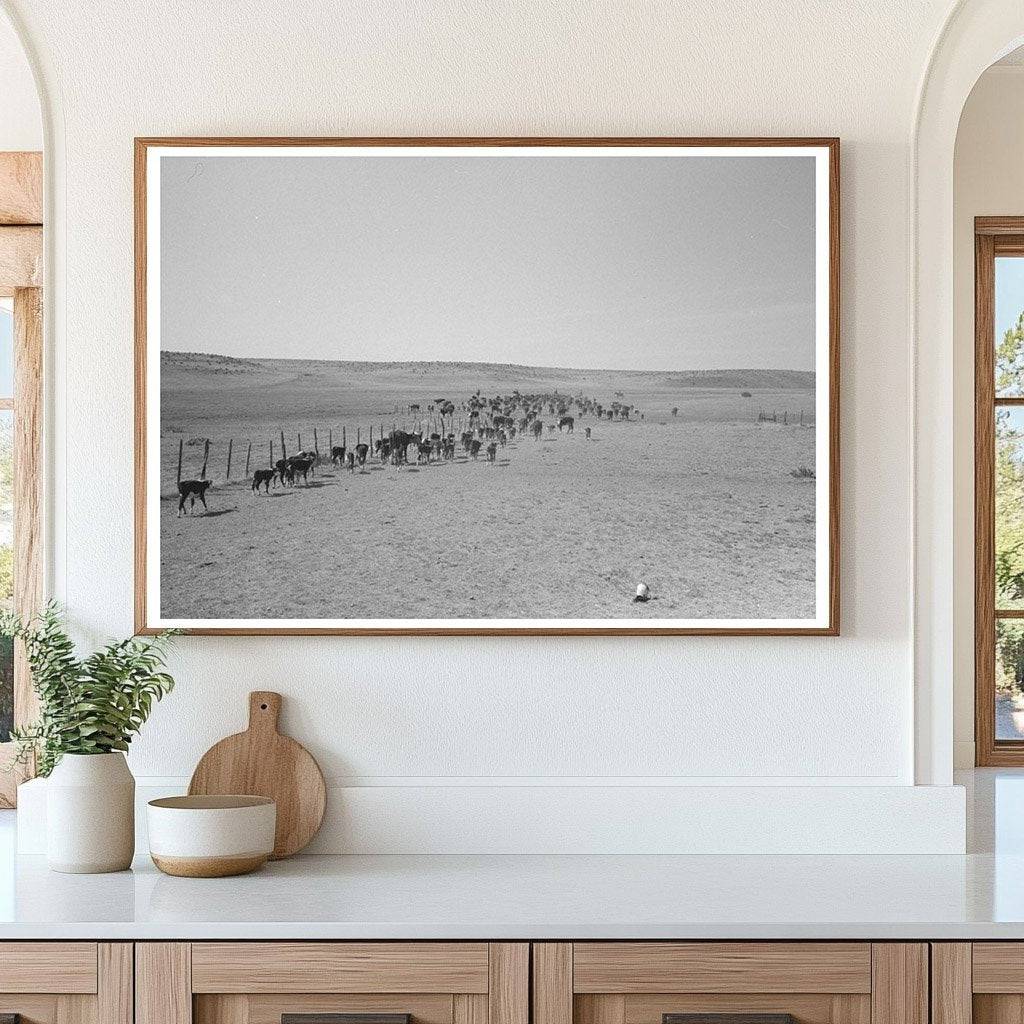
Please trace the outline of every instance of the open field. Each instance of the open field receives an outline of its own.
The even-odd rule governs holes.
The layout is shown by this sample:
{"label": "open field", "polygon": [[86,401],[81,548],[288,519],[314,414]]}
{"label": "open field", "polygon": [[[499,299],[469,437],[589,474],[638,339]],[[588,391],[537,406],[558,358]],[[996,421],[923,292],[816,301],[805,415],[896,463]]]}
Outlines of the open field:
{"label": "open field", "polygon": [[[165,352],[161,366],[161,615],[170,618],[808,618],[814,615],[815,486],[792,471],[814,466],[813,376],[789,371],[615,372],[457,363],[361,363],[237,359]],[[644,419],[611,422],[577,414],[574,434],[546,430],[557,419],[544,408],[542,440],[520,434],[498,452],[495,463],[470,459],[459,446],[454,460],[398,467],[371,458],[363,472],[321,464],[308,484],[253,495],[243,470],[269,466],[271,440],[278,458],[282,430],[289,453],[312,446],[314,426],[322,454],[345,433],[348,446],[394,428],[432,427],[428,405],[441,396],[456,402],[455,434],[466,424],[462,404],[478,391],[484,396],[555,391],[634,405]],[[183,479],[198,479],[208,439],[209,513],[177,518],[176,478],[179,443],[184,441]],[[654,599],[645,604],[631,601],[640,580],[648,582]],[[761,411],[786,413],[787,423],[758,423]],[[231,481],[225,478],[228,440],[233,445]]]}

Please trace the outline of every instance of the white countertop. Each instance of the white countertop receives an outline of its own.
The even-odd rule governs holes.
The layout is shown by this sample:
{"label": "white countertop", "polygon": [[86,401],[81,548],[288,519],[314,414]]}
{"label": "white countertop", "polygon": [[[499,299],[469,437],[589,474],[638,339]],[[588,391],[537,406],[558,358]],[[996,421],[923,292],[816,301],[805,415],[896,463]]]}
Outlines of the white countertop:
{"label": "white countertop", "polygon": [[632,938],[636,939],[849,938],[903,939],[1024,938],[1024,856],[967,856],[831,857],[577,856],[456,856],[302,857],[269,865],[259,873],[234,879],[190,880],[166,877],[141,860],[132,872],[98,876],[69,876],[48,872],[42,857],[21,858],[0,882],[0,938],[189,939],[479,939]]}
{"label": "white countertop", "polygon": [[0,812],[0,939],[510,939],[1024,939],[1024,772],[974,772],[963,780],[969,787],[971,853],[961,856],[311,856],[270,864],[256,874],[232,879],[188,880],[161,875],[146,858],[138,857],[133,871],[107,875],[60,875],[49,871],[42,856],[15,857],[13,812]]}

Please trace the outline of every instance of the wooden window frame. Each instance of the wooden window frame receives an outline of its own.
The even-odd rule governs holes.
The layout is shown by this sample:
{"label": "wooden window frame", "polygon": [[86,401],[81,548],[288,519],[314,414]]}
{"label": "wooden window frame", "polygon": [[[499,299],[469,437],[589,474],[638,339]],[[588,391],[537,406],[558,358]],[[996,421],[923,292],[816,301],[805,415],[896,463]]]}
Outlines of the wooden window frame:
{"label": "wooden window frame", "polygon": [[[43,322],[42,274],[43,260],[42,195],[42,153],[0,152],[0,297],[14,297],[14,396],[0,396],[0,409],[14,408],[13,528],[14,608],[22,617],[29,617],[41,608],[43,589],[42,516]],[[25,725],[36,717],[37,705],[23,648],[19,643],[14,652],[14,725]],[[13,743],[0,743],[0,807],[15,807],[18,784],[33,774],[32,765],[12,767],[15,751]]]}

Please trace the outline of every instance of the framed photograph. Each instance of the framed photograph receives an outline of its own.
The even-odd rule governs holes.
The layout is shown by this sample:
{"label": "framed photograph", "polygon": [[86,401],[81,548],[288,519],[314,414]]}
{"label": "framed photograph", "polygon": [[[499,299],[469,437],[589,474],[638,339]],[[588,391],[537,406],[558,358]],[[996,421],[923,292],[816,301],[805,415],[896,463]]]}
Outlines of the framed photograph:
{"label": "framed photograph", "polygon": [[838,630],[838,416],[839,144],[837,139],[398,139],[136,139],[136,620],[143,634],[171,626],[209,634],[836,634]]}

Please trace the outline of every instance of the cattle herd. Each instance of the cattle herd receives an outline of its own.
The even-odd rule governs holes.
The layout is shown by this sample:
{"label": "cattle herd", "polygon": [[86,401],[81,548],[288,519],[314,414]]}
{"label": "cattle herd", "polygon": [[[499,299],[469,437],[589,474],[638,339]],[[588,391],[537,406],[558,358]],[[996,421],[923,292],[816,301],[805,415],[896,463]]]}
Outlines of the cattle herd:
{"label": "cattle herd", "polygon": [[[606,405],[581,393],[571,397],[557,391],[525,395],[517,390],[508,395],[483,397],[479,391],[460,405],[442,397],[427,405],[429,428],[423,429],[422,404],[410,404],[405,411],[418,419],[416,430],[394,429],[367,444],[361,442],[350,448],[345,444],[331,446],[330,461],[335,466],[354,473],[357,467],[362,471],[371,457],[383,465],[402,467],[455,461],[460,447],[465,458],[496,463],[498,452],[518,437],[531,437],[536,441],[557,431],[573,434],[578,419],[631,422],[644,419],[644,412],[619,400],[623,394],[616,392],[616,400]],[[324,457],[316,451],[303,450],[276,460],[272,466],[255,469],[251,481],[252,493],[307,483]],[[206,509],[205,491],[212,485],[209,479],[178,481],[178,515],[192,513],[197,497]],[[585,426],[585,439],[591,440],[591,426]]]}

